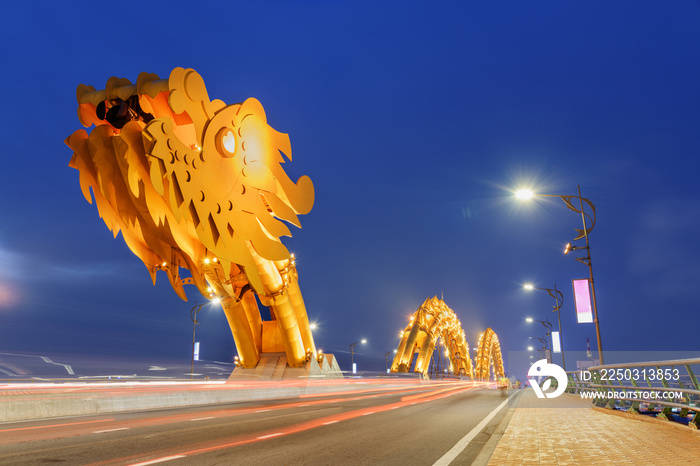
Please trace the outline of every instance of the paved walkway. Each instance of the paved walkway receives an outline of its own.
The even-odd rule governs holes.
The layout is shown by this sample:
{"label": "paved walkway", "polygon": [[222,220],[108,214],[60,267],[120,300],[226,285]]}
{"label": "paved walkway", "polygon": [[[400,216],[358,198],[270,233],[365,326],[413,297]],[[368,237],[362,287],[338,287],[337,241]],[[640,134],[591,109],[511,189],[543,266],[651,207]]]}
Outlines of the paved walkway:
{"label": "paved walkway", "polygon": [[522,393],[510,421],[487,464],[492,465],[597,465],[602,464],[665,465],[700,464],[700,435],[688,429],[606,413],[592,409],[591,400],[583,400],[577,395],[565,394],[555,399],[537,399],[533,390],[529,389]]}

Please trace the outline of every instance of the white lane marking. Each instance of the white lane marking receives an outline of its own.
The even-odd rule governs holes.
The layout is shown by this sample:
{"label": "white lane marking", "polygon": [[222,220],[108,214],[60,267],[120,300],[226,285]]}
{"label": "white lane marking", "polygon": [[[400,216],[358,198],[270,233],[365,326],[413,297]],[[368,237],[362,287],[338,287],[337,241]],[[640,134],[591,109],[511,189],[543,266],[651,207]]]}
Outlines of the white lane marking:
{"label": "white lane marking", "polygon": [[186,455],[177,455],[175,456],[165,457],[145,462],[138,463],[130,465],[131,466],[144,466],[158,463],[168,461],[175,459],[182,458],[186,457]]}
{"label": "white lane marking", "polygon": [[333,421],[331,421],[321,424],[324,425],[328,425],[340,422],[336,420]]}
{"label": "white lane marking", "polygon": [[130,428],[116,428],[114,429],[105,430],[97,431],[92,432],[94,433],[103,433],[116,431],[127,430]]}
{"label": "white lane marking", "polygon": [[214,419],[215,417],[211,416],[213,417],[206,417],[200,418],[190,419],[190,421],[198,421],[203,420]]}
{"label": "white lane marking", "polygon": [[271,410],[269,409],[261,409],[263,410],[259,410],[253,411],[256,413],[264,412],[269,411]]}
{"label": "white lane marking", "polygon": [[511,398],[517,394],[517,391],[503,402],[490,413],[475,427],[466,435],[451,449],[442,457],[435,462],[433,466],[446,466],[450,464],[487,425],[490,420],[508,403]]}
{"label": "white lane marking", "polygon": [[364,416],[372,414],[374,414],[374,412],[370,412],[362,414]]}
{"label": "white lane marking", "polygon": [[277,436],[284,435],[284,433],[273,433],[275,434],[271,434],[263,436],[257,437],[257,439],[263,439]]}
{"label": "white lane marking", "polygon": [[302,404],[298,405],[298,407],[310,406],[308,405],[310,404]]}
{"label": "white lane marking", "polygon": [[394,410],[392,409],[397,409],[401,406],[397,406],[390,408],[390,409]]}

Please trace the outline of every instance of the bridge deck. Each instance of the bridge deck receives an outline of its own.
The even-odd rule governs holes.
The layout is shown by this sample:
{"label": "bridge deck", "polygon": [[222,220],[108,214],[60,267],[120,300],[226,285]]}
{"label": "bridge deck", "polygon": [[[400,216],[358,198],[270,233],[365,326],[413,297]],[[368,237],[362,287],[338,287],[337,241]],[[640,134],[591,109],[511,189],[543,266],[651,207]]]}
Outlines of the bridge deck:
{"label": "bridge deck", "polygon": [[488,465],[519,465],[542,464],[577,465],[612,464],[657,465],[664,464],[697,464],[700,460],[700,431],[694,431],[684,426],[667,425],[667,421],[656,421],[648,422],[598,411],[592,408],[591,400],[582,400],[579,395],[565,394],[555,399],[538,399],[531,389],[521,395],[508,424],[489,461]]}

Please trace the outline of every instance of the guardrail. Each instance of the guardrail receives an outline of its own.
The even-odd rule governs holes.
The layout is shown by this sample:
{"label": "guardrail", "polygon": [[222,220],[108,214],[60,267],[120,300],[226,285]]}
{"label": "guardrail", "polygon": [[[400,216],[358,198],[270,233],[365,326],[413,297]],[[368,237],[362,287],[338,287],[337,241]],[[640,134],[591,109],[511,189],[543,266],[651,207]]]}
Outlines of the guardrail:
{"label": "guardrail", "polygon": [[[153,383],[162,382],[172,383],[205,382],[217,382],[226,381],[229,377],[221,377],[213,378],[199,376],[193,379],[188,378],[168,377],[141,376],[137,375],[124,375],[116,376],[82,376],[59,378],[40,377],[24,378],[0,378],[0,386],[4,386],[34,384],[56,384],[54,385],[79,383],[86,384],[98,384],[136,382],[149,382]],[[366,371],[353,374],[349,371],[341,371],[345,379],[397,379],[424,380],[422,374],[413,372],[405,373],[387,373],[379,371]],[[437,380],[449,380],[453,381],[462,380],[472,380],[466,377],[453,376],[441,377]],[[315,378],[310,375],[309,379]]]}
{"label": "guardrail", "polygon": [[207,381],[213,381],[211,382],[226,380],[226,377],[218,378],[197,378],[193,380],[188,378],[166,377],[132,376],[105,376],[93,377],[54,378],[44,378],[40,377],[26,378],[0,378],[0,386],[23,384],[65,384],[72,383],[96,384],[134,382],[166,382],[170,383],[175,382],[182,383],[195,381],[200,383]]}
{"label": "guardrail", "polygon": [[567,372],[568,381],[567,392],[580,394],[585,397],[590,397],[593,404],[599,407],[623,410],[631,413],[653,415],[660,419],[684,423],[693,428],[700,428],[700,384],[695,374],[700,368],[700,359],[679,359],[594,366],[586,370]]}

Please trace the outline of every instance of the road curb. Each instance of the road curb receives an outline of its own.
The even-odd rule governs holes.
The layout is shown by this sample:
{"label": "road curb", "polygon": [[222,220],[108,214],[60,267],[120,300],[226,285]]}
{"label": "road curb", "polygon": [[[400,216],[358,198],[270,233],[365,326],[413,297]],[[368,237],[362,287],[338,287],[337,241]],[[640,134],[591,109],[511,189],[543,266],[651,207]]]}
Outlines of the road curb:
{"label": "road curb", "polygon": [[508,408],[508,411],[496,429],[472,463],[472,466],[483,466],[487,465],[490,458],[504,434],[507,427],[516,409],[523,390],[518,390],[518,394],[514,397],[513,406]]}

